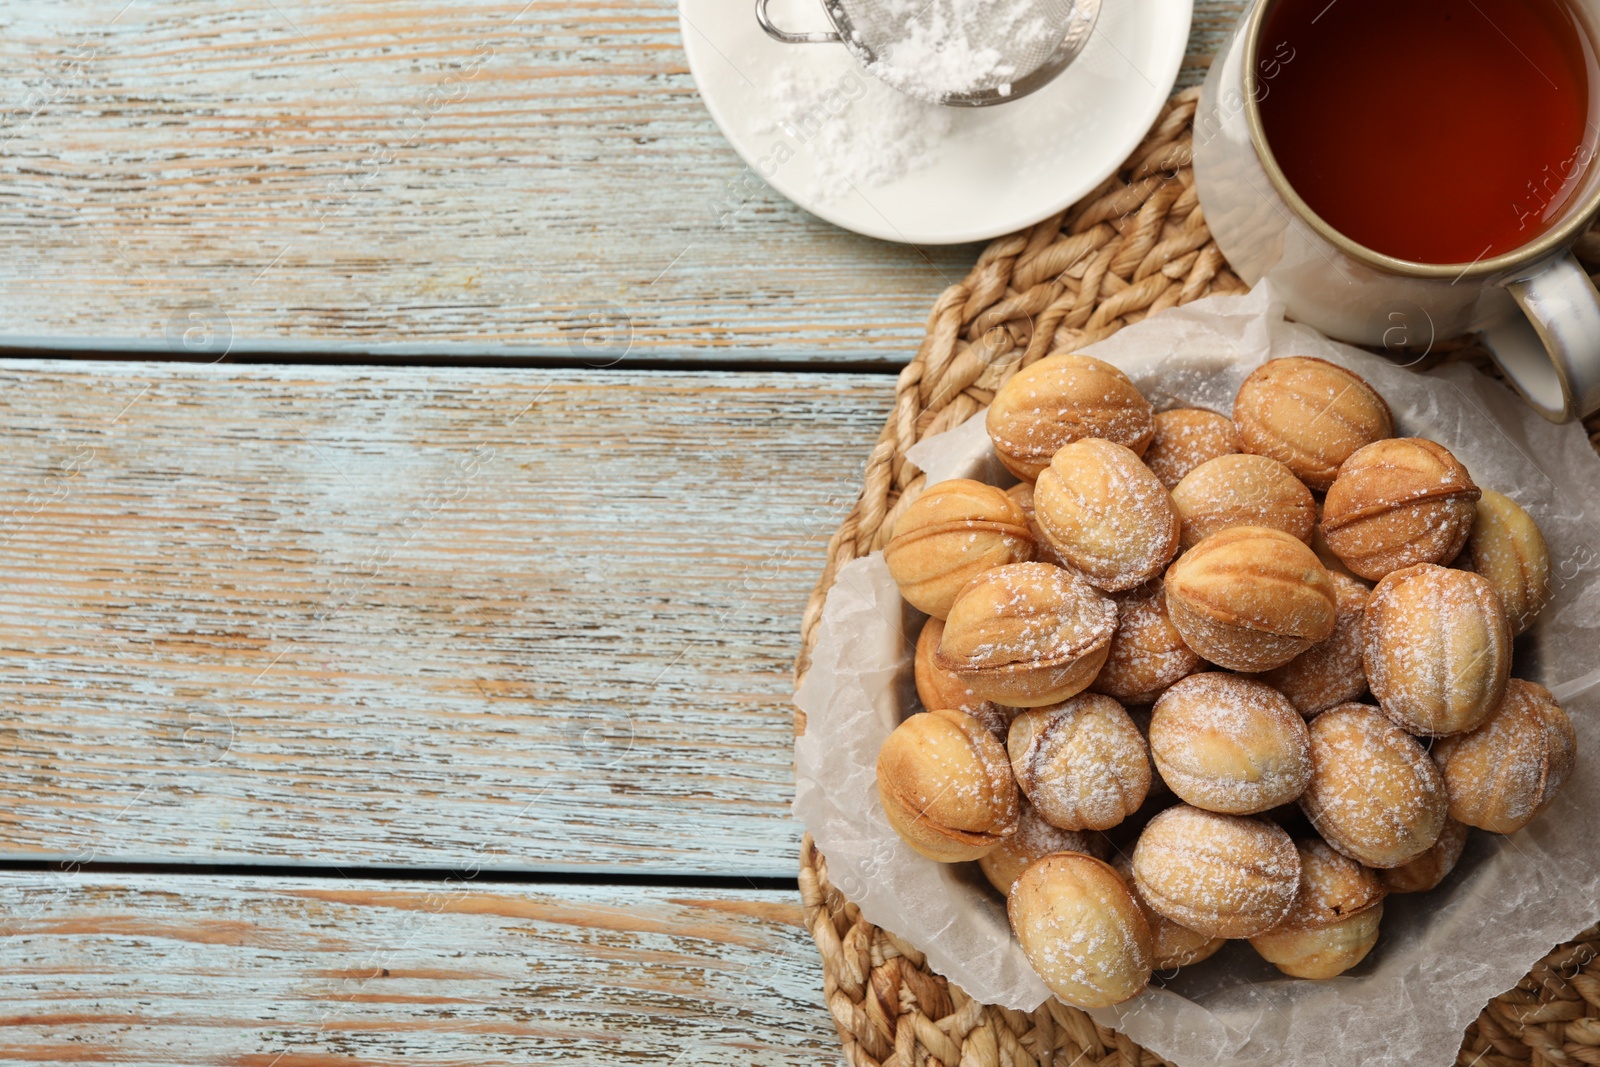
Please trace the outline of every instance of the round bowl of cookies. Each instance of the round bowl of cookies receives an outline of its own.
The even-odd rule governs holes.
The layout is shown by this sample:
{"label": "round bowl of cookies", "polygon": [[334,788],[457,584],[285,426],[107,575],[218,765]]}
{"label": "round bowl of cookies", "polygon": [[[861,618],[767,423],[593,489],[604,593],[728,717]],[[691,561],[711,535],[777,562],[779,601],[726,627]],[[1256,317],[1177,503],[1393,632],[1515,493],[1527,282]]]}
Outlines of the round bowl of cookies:
{"label": "round bowl of cookies", "polygon": [[[1537,484],[1536,443],[1485,433],[1495,421],[1471,386],[1435,385],[1373,357],[1291,343],[1306,331],[1280,322],[1281,335],[1245,360],[1157,349],[1129,359],[1139,327],[1083,352],[1052,354],[1016,372],[973,422],[911,453],[929,474],[916,498],[900,508],[881,554],[849,564],[829,598],[816,660],[797,700],[809,719],[797,749],[800,813],[830,861],[830,877],[870,920],[913,942],[943,974],[983,1001],[1030,1010],[1046,995],[1120,1023],[1152,984],[1195,1004],[1243,1004],[1242,987],[1324,982],[1434,965],[1398,956],[1431,951],[1478,905],[1451,883],[1473,840],[1497,839],[1544,854],[1583,831],[1557,803],[1579,765],[1579,733],[1565,704],[1588,693],[1600,654],[1585,651],[1589,561],[1573,570],[1571,544],[1585,536],[1560,487]],[[1497,845],[1486,844],[1471,879],[1500,877]],[[1404,896],[1400,931],[1388,938],[1385,911]]]}

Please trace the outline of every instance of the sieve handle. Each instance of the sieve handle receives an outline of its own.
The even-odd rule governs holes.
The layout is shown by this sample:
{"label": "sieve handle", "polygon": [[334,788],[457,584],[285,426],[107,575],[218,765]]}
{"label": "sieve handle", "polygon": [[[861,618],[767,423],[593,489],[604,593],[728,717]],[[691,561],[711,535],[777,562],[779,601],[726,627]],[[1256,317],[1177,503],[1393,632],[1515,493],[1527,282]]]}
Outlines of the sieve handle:
{"label": "sieve handle", "polygon": [[842,37],[836,32],[814,32],[796,33],[784,30],[774,24],[768,11],[769,0],[756,0],[755,7],[757,21],[768,36],[780,42],[788,44],[809,43],[827,43],[840,42]]}

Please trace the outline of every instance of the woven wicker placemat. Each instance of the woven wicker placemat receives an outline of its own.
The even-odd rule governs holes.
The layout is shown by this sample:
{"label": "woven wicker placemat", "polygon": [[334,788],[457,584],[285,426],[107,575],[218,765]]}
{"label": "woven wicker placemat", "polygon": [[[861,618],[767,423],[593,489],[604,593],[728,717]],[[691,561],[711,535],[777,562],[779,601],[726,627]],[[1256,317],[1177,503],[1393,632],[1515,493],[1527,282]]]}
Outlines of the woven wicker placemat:
{"label": "woven wicker placemat", "polygon": [[[991,242],[966,278],[943,291],[930,314],[920,351],[897,378],[895,406],[867,462],[861,498],[829,542],[827,562],[805,612],[797,678],[805,673],[825,595],[839,566],[884,546],[898,514],[920,494],[924,478],[904,457],[916,441],[956,426],[988,404],[997,389],[1016,371],[1048,353],[1080,348],[1156,311],[1215,293],[1245,290],[1211,239],[1194,190],[1190,130],[1199,90],[1178,93],[1121,171],[1078,205],[1029,229]],[[929,970],[918,949],[871,924],[829,883],[826,863],[807,834],[803,844],[799,880],[807,924],[823,959],[825,997],[851,1067],[1133,1067],[1165,1062],[1119,1033],[1097,1025],[1084,1013],[1054,1000],[1031,1014],[979,1003]],[[1600,1066],[1600,926],[1553,950],[1518,986],[1492,1001],[1465,1033],[1457,1062],[1463,1067]],[[1579,256],[1600,259],[1600,237],[1592,231],[1579,246]],[[1444,355],[1478,360],[1482,355],[1459,345]],[[1594,441],[1600,418],[1586,423]],[[796,733],[804,731],[804,715],[797,712]]]}

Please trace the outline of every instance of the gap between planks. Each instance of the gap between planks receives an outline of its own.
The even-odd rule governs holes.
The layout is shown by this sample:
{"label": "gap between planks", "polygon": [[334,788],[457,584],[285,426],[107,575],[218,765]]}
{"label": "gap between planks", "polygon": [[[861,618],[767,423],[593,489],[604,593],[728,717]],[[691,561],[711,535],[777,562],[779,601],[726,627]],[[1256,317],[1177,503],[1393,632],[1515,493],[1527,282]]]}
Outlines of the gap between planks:
{"label": "gap between planks", "polygon": [[634,887],[704,891],[721,890],[798,893],[798,877],[735,875],[703,875],[673,872],[643,873],[613,871],[533,871],[472,868],[432,868],[414,865],[401,867],[292,865],[196,863],[145,864],[98,861],[35,861],[0,859],[0,880],[7,878],[82,876],[111,879],[144,876],[239,878],[268,882],[273,879],[330,879],[345,882],[367,882],[404,881],[503,886],[531,886]]}
{"label": "gap between planks", "polygon": [[185,355],[160,346],[120,343],[112,339],[63,340],[0,338],[0,359],[47,359],[92,362],[158,362],[185,365],[407,367],[558,370],[578,370],[596,373],[657,371],[739,373],[837,374],[841,373],[898,375],[904,368],[904,360],[891,360],[867,353],[779,351],[745,359],[723,358],[691,350],[640,353],[598,360],[551,349],[493,351],[479,345],[423,346],[412,352],[407,345],[375,350],[353,346],[311,351],[288,345],[239,346],[221,356]]}

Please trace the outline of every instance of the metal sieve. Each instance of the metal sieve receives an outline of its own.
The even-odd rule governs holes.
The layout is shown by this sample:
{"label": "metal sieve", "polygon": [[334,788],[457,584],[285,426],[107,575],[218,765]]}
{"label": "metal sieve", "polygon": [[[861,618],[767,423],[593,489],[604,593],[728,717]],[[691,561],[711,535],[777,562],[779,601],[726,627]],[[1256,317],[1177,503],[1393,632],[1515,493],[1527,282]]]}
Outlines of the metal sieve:
{"label": "metal sieve", "polygon": [[1094,29],[1102,0],[821,0],[833,31],[792,33],[774,24],[768,12],[769,0],[755,0],[757,22],[770,37],[786,44],[842,43],[864,69],[897,90],[931,102],[960,107],[983,107],[1018,99],[1048,84],[1078,56]]}

